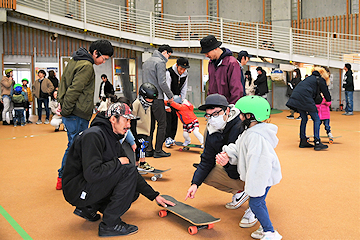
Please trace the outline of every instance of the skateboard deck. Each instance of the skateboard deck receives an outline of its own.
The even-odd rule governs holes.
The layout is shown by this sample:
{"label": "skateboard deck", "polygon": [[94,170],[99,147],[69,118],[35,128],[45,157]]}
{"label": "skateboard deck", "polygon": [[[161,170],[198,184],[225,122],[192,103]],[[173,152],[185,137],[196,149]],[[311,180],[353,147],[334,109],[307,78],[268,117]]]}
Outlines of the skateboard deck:
{"label": "skateboard deck", "polygon": [[166,172],[172,169],[171,168],[164,170],[156,169],[153,171],[146,171],[138,169],[138,170],[141,175],[146,174],[153,174],[153,176],[151,178],[152,181],[156,181],[163,176],[162,173]]}
{"label": "skateboard deck", "polygon": [[166,210],[161,210],[159,213],[159,217],[163,217],[167,216],[167,213],[170,212],[189,222],[195,226],[188,227],[188,232],[192,235],[197,234],[198,230],[206,228],[209,229],[213,228],[213,224],[220,221],[221,219],[220,218],[216,218],[209,214],[205,212],[179,201],[172,197],[167,195],[160,195],[163,197],[167,200],[168,200],[176,204],[175,206],[168,206],[167,205]]}
{"label": "skateboard deck", "polygon": [[177,142],[176,140],[175,144],[178,146],[179,146],[183,147],[178,150],[181,151],[189,151],[191,147],[192,148],[199,148],[202,150],[198,152],[201,154],[203,153],[203,147],[202,149],[201,145],[194,144],[190,144],[186,146],[185,145],[184,147],[182,142]]}
{"label": "skateboard deck", "polygon": [[[332,144],[334,141],[334,139],[342,137],[343,136],[334,136],[330,138],[331,137],[325,136],[320,136],[320,138],[328,138],[329,139],[329,143]],[[313,138],[314,137],[312,134],[311,136],[307,136]]]}

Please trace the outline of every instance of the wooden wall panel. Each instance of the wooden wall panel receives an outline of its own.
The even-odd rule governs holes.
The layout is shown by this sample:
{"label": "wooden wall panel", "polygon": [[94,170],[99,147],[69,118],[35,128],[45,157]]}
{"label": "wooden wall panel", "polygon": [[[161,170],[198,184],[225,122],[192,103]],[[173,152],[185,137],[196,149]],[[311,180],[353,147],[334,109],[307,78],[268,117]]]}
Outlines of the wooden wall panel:
{"label": "wooden wall panel", "polygon": [[16,0],[1,0],[0,3],[0,8],[16,9]]}
{"label": "wooden wall panel", "polygon": [[[58,47],[60,56],[69,56],[80,47],[83,47],[89,50],[90,42],[65,36],[59,35],[55,42],[50,41],[50,37],[53,33],[36,29],[10,22],[3,23],[4,55],[32,55],[34,52],[34,48],[36,48],[36,56],[47,57],[57,57],[57,51]],[[114,57],[121,58],[136,58],[136,52],[133,50],[128,50],[114,46]],[[126,42],[130,44],[133,42],[131,41],[120,40],[115,38],[108,38],[108,40]],[[99,35],[92,34],[100,39]]]}

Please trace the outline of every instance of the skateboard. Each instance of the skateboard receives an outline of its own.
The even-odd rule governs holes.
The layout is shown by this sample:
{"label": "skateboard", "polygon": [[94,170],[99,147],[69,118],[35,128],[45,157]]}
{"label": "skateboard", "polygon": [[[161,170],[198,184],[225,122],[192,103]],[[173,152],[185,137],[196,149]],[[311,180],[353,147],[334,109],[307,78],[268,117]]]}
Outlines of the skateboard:
{"label": "skateboard", "polygon": [[166,172],[172,169],[170,168],[165,170],[156,169],[153,171],[149,171],[139,170],[138,168],[139,173],[142,175],[146,174],[150,173],[148,174],[153,174],[153,176],[151,178],[152,181],[156,181],[163,176],[162,173]]}
{"label": "skateboard", "polygon": [[178,201],[174,198],[170,196],[166,195],[160,195],[163,197],[167,200],[168,200],[176,204],[175,206],[168,206],[167,205],[166,210],[163,210],[159,211],[159,217],[163,217],[167,216],[168,212],[170,212],[187,221],[194,225],[195,226],[190,226],[188,229],[189,234],[193,235],[197,233],[200,229],[212,229],[214,224],[215,223],[220,221],[221,219],[220,218],[216,218],[209,214],[205,212],[191,206]]}
{"label": "skateboard", "polygon": [[[334,139],[342,137],[343,136],[334,136],[331,138],[327,136],[320,136],[320,138],[329,138],[329,144],[333,144],[334,140]],[[312,136],[308,136],[312,138],[315,136],[311,135]]]}
{"label": "skateboard", "polygon": [[190,144],[186,146],[185,145],[184,147],[182,142],[177,142],[177,141],[174,143],[178,146],[182,146],[182,148],[179,148],[179,151],[189,151],[191,147],[192,148],[199,148],[202,150],[198,152],[201,154],[203,153],[203,149],[201,145],[194,144]]}

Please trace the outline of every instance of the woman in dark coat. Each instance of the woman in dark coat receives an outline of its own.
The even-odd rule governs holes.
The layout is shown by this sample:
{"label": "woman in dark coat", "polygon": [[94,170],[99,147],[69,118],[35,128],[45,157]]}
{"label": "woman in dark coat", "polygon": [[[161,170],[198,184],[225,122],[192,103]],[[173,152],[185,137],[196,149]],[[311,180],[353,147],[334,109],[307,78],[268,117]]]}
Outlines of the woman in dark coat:
{"label": "woman in dark coat", "polygon": [[[286,96],[290,97],[292,93],[295,88],[301,81],[301,73],[299,69],[295,69],[293,73],[294,73],[294,77],[288,83]],[[290,111],[290,115],[286,117],[289,119],[294,119],[294,115],[295,111],[291,109]],[[296,118],[300,120],[300,117]]]}
{"label": "woman in dark coat", "polygon": [[59,80],[57,79],[55,71],[51,70],[49,72],[49,76],[48,78],[52,83],[54,87],[54,91],[57,90],[58,90]]}
{"label": "woman in dark coat", "polygon": [[[323,93],[324,97],[327,102],[331,102],[331,97],[327,85],[329,81],[329,74],[325,69],[320,67],[315,67],[311,75],[298,84],[296,88],[294,89],[292,94],[286,105],[290,108],[300,113],[301,120],[300,131],[300,142],[299,147],[301,148],[312,147],[316,150],[320,150],[328,148],[328,146],[321,143],[319,135],[321,121],[320,121],[314,98],[316,97],[317,93],[318,86],[319,86],[320,92]],[[315,146],[307,142],[306,131],[306,126],[308,119],[307,115],[310,115],[313,121],[314,125],[314,140]]]}
{"label": "woman in dark coat", "polygon": [[255,96],[256,95],[260,96],[266,99],[267,97],[268,89],[268,85],[267,80],[266,73],[261,67],[257,67],[256,69],[258,73],[257,79],[254,82],[254,83],[257,87],[256,88]]}

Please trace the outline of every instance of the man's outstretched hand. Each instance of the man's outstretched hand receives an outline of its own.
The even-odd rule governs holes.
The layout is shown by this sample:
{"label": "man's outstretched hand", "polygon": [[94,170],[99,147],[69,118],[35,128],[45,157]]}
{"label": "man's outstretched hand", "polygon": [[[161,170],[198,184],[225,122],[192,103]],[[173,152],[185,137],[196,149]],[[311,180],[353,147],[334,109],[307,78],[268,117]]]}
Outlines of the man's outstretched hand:
{"label": "man's outstretched hand", "polygon": [[164,207],[167,207],[167,205],[174,206],[175,206],[175,203],[171,202],[172,201],[167,200],[159,195],[155,198],[155,199],[158,204]]}

